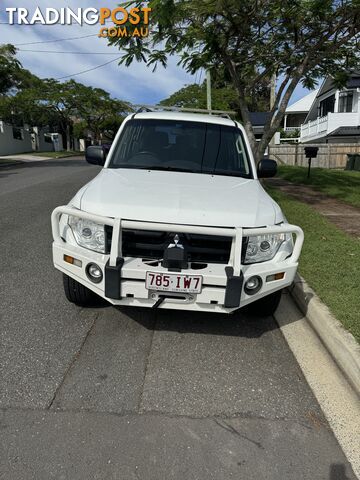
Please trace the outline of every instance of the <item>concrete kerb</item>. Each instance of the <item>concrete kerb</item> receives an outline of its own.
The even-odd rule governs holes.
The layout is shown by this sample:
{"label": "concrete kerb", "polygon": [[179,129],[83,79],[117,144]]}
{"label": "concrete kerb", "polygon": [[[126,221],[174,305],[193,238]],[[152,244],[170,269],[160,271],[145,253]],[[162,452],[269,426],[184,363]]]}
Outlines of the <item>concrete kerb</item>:
{"label": "concrete kerb", "polygon": [[301,276],[297,274],[294,282],[289,291],[296,304],[320,339],[359,397],[360,397],[360,346],[351,333],[347,331],[339,321],[335,318],[326,305],[323,304],[320,299]]}

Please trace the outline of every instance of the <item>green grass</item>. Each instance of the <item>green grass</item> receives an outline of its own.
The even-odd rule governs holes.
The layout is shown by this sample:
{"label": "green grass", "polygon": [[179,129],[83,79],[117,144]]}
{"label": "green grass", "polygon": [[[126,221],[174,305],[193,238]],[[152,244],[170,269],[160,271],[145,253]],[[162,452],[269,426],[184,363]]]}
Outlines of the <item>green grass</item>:
{"label": "green grass", "polygon": [[62,150],[64,151],[53,152],[55,151],[45,152],[34,152],[32,153],[33,155],[42,157],[61,158],[68,157],[78,155],[82,155],[85,153],[83,152],[74,151],[70,151]]}
{"label": "green grass", "polygon": [[23,163],[23,162],[17,159],[7,158],[0,158],[0,166],[5,165],[14,165]]}
{"label": "green grass", "polygon": [[309,206],[291,198],[278,190],[273,188],[267,188],[270,194],[280,205],[289,222],[299,226],[304,230],[305,240],[300,260],[299,272],[316,292],[323,302],[328,306],[335,316],[353,335],[360,343],[360,297],[359,293],[360,285],[360,242],[352,238],[327,221],[324,217]]}
{"label": "green grass", "polygon": [[307,168],[296,166],[278,166],[278,176],[288,181],[295,183],[308,185],[321,192],[329,196],[345,202],[360,208],[360,172],[337,170],[332,170],[320,168],[312,168],[309,180],[307,177]]}

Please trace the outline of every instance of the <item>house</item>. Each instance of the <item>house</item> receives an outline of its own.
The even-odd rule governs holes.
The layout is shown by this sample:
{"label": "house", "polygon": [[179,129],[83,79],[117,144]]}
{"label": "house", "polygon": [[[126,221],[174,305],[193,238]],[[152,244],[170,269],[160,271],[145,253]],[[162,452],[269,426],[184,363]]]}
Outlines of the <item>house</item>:
{"label": "house", "polygon": [[256,140],[260,140],[262,136],[264,131],[264,127],[269,117],[270,113],[271,112],[249,112],[250,120],[252,125]]}
{"label": "house", "polygon": [[[312,104],[317,94],[318,90],[314,90],[287,108],[282,125],[282,129],[288,134],[294,132],[300,132],[301,125],[305,120]],[[270,112],[250,112],[250,118],[256,138],[259,141],[264,131],[264,126],[270,115]],[[275,143],[280,143],[280,132],[275,135]],[[291,140],[298,141],[297,135]]]}
{"label": "house", "polygon": [[300,130],[301,125],[305,122],[305,120],[314,101],[317,95],[319,90],[314,90],[302,98],[291,105],[287,107],[284,118],[282,127],[285,132],[290,132]]}
{"label": "house", "polygon": [[36,151],[59,151],[63,149],[61,134],[50,132],[48,127],[31,127],[27,125],[20,127],[6,123],[0,120],[0,156],[11,155]]}
{"label": "house", "polygon": [[360,72],[354,72],[349,79],[344,89],[337,89],[331,77],[326,78],[323,82],[315,97],[304,122],[301,126],[301,132],[300,141],[303,143],[360,143]]}
{"label": "house", "polygon": [[32,151],[32,146],[31,135],[26,129],[10,125],[0,120],[0,155],[7,155],[23,153]]}

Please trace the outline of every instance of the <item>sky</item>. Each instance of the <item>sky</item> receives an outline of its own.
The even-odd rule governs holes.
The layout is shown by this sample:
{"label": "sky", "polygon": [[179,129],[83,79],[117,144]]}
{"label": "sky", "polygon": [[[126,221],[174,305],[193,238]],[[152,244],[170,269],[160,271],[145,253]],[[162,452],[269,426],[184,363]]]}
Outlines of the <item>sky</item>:
{"label": "sky", "polygon": [[[102,88],[110,93],[113,97],[125,100],[137,104],[155,104],[181,88],[187,84],[203,81],[205,72],[200,72],[194,76],[189,75],[186,71],[177,65],[178,58],[170,58],[167,69],[159,66],[155,72],[143,64],[135,62],[129,67],[119,66],[116,58],[122,53],[115,47],[108,47],[106,39],[98,38],[99,25],[90,26],[70,25],[10,25],[1,23],[9,21],[5,8],[10,7],[25,7],[32,13],[38,5],[44,12],[46,7],[60,8],[65,7],[75,8],[100,7],[115,8],[121,2],[110,0],[100,4],[94,0],[39,0],[35,1],[27,0],[1,0],[0,11],[0,43],[11,43],[16,45],[19,50],[17,56],[24,67],[41,78],[58,78],[70,75],[77,81],[90,86]],[[299,86],[294,93],[290,105],[309,92]],[[101,68],[79,75],[74,74],[93,68],[99,65],[111,61],[111,63]],[[47,42],[56,40],[56,42],[29,45],[34,42]],[[84,37],[79,39],[62,41],[74,37]],[[37,52],[29,52],[24,50],[37,50]],[[55,51],[67,53],[46,53]]]}

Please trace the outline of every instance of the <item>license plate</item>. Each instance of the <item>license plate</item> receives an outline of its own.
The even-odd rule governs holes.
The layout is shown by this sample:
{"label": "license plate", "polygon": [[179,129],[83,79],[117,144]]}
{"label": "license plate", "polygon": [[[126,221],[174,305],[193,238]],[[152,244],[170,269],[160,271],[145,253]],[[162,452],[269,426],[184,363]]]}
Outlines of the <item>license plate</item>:
{"label": "license plate", "polygon": [[201,293],[202,285],[202,276],[196,275],[184,275],[173,273],[162,273],[146,272],[146,280],[145,284],[146,288],[150,290],[171,292],[186,293]]}

